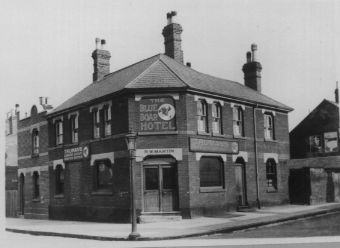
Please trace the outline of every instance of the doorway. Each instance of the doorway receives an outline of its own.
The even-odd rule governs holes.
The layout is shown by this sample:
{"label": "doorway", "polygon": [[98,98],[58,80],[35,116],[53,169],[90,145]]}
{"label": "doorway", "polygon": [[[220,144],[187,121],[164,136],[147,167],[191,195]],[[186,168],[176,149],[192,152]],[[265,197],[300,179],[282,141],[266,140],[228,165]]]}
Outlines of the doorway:
{"label": "doorway", "polygon": [[248,205],[247,196],[247,191],[246,176],[246,172],[245,163],[243,158],[240,157],[236,159],[235,170],[235,181],[236,189],[238,200],[238,205],[241,206],[246,206]]}
{"label": "doorway", "polygon": [[143,188],[144,194],[144,212],[170,212],[178,210],[178,206],[177,173],[175,164],[166,164],[161,162],[157,163],[149,164],[143,166],[144,184]]}
{"label": "doorway", "polygon": [[20,215],[24,215],[25,201],[24,189],[25,189],[24,185],[25,181],[24,176],[21,172],[20,177],[20,190],[19,188],[20,192]]}

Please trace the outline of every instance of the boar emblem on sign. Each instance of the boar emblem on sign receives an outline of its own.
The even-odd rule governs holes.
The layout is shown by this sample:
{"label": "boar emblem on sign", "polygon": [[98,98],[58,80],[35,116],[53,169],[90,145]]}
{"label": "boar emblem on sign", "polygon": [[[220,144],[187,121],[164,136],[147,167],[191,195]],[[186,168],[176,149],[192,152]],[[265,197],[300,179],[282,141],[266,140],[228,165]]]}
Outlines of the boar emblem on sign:
{"label": "boar emblem on sign", "polygon": [[174,118],[175,114],[175,109],[171,104],[165,103],[166,104],[162,104],[158,109],[158,113],[159,117],[163,120],[168,121]]}

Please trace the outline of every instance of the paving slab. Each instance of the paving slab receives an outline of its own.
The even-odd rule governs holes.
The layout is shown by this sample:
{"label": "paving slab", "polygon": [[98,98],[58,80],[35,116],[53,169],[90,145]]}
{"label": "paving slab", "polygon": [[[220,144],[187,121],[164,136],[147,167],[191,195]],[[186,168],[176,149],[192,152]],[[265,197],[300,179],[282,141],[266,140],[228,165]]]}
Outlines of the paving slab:
{"label": "paving slab", "polygon": [[[215,216],[203,217],[191,219],[184,219],[179,221],[138,224],[138,231],[142,236],[137,240],[158,240],[173,239],[205,235],[217,233],[223,233],[235,231],[281,222],[332,212],[340,211],[340,203],[330,203],[310,206],[304,205],[285,205],[269,207],[264,207],[254,212],[228,212]],[[71,221],[41,220],[13,218],[6,218],[6,230],[11,232],[24,233],[35,235],[57,236],[99,240],[128,240],[128,236],[131,230],[131,224],[104,223]]]}

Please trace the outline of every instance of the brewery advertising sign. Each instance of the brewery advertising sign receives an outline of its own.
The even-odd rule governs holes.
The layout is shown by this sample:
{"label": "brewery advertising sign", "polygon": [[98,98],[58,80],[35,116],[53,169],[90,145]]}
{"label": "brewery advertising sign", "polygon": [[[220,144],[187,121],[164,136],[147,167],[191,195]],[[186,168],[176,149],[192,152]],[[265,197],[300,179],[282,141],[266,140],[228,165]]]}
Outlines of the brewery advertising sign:
{"label": "brewery advertising sign", "polygon": [[172,131],[176,130],[176,124],[175,115],[176,113],[174,101],[171,97],[162,97],[158,98],[143,98],[139,103],[139,130],[142,132],[151,132],[168,131]]}
{"label": "brewery advertising sign", "polygon": [[238,154],[239,152],[238,142],[234,141],[211,140],[210,139],[190,138],[190,151],[201,152],[221,153],[230,154]]}
{"label": "brewery advertising sign", "polygon": [[64,160],[65,162],[74,161],[85,159],[88,159],[89,157],[89,146],[87,145],[85,146],[81,146],[70,148],[64,149]]}

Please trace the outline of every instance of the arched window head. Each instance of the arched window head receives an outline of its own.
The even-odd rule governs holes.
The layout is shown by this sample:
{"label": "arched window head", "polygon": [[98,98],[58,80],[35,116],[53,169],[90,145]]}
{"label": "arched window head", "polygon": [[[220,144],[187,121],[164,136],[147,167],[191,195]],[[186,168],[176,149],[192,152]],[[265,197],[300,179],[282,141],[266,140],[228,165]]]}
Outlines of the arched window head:
{"label": "arched window head", "polygon": [[200,101],[197,101],[197,120],[198,130],[199,132],[203,132],[207,133],[209,132],[208,125],[208,120],[207,105],[206,101],[202,100],[198,100]]}
{"label": "arched window head", "polygon": [[269,192],[273,192],[277,191],[278,187],[277,186],[277,167],[276,163],[274,159],[271,158],[267,160],[266,165],[266,171],[267,187],[267,191]]}
{"label": "arched window head", "polygon": [[244,136],[244,127],[243,110],[241,106],[235,106],[233,109],[233,130],[234,136]]}
{"label": "arched window head", "polygon": [[212,106],[212,127],[213,133],[218,134],[222,134],[222,109],[220,103],[216,102],[214,102]]}

